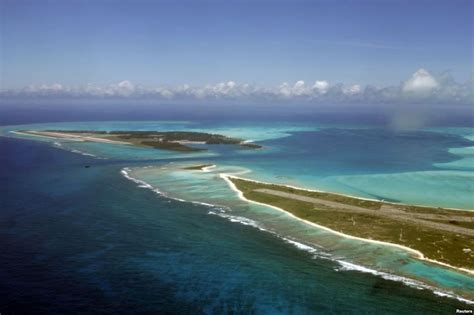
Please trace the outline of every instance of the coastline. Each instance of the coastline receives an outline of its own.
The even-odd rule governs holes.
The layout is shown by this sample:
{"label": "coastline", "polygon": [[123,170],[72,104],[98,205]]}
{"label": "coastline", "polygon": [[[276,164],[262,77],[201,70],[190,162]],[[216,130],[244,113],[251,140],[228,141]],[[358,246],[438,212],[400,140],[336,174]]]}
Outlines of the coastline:
{"label": "coastline", "polygon": [[[229,174],[224,174],[234,178],[256,183],[266,184],[271,185],[276,185],[289,188],[310,192],[325,193],[339,196],[368,201],[379,202],[382,200],[363,197],[340,193],[321,190],[305,188],[286,184],[274,183],[245,178]],[[414,206],[424,208],[433,208],[433,206],[422,205],[416,204],[409,204],[393,202],[383,200],[383,203],[386,204],[402,206]],[[474,209],[468,209],[447,207],[443,207],[443,209],[457,211],[470,211],[474,212]]]}
{"label": "coastline", "polygon": [[[233,178],[240,179],[257,183],[272,184],[267,182],[250,179],[245,178],[229,174],[222,173],[218,175],[225,180],[229,185],[231,189],[237,193],[238,197],[242,200],[265,206],[270,207],[305,223],[345,238],[358,240],[381,245],[395,247],[411,253],[417,259],[460,271],[471,275],[474,274],[474,270],[452,266],[448,264],[434,260],[425,257],[422,252],[416,250],[399,244],[362,238],[339,232],[313,222],[302,219],[283,209],[268,204],[262,203],[245,198],[242,193],[228,178]],[[301,188],[296,186],[281,184],[277,184],[279,185],[291,188],[312,192],[316,192],[329,193],[342,196],[346,196],[358,199],[372,201],[379,201],[381,200],[358,197],[343,194],[311,189]],[[200,170],[203,172],[209,172],[217,166],[213,164]],[[41,137],[54,138],[41,135],[24,134],[28,136],[37,136]],[[383,201],[384,203],[398,205],[402,205],[399,203]],[[446,208],[452,210],[459,210],[464,211],[467,209]],[[241,172],[236,174],[242,175],[249,172]],[[180,201],[185,201],[183,199],[171,198]],[[23,134],[24,133],[11,131],[13,133]],[[422,207],[429,207],[427,206],[419,205]],[[70,139],[74,141],[77,139]]]}
{"label": "coastline", "polygon": [[217,167],[217,165],[215,164],[213,164],[202,168],[201,171],[205,172],[209,172],[213,169]]}
{"label": "coastline", "polygon": [[29,136],[45,138],[54,139],[59,139],[56,137],[48,136],[44,135],[34,134],[30,134],[14,130],[16,131],[9,131],[9,133],[11,133],[24,136]]}
{"label": "coastline", "polygon": [[[105,190],[107,195],[104,201],[128,206],[122,211],[103,211],[111,223],[124,220],[122,234],[130,236],[132,253],[135,236],[127,230],[137,223],[137,235],[143,236],[143,248],[159,252],[163,243],[163,251],[169,258],[162,255],[143,255],[146,266],[156,273],[175,271],[173,281],[181,281],[185,287],[190,268],[203,277],[195,280],[202,284],[204,294],[209,293],[209,279],[215,281],[217,290],[222,287],[222,280],[241,260],[245,260],[244,270],[250,270],[249,275],[243,274],[250,281],[241,285],[244,290],[255,278],[266,285],[256,292],[256,296],[266,292],[271,294],[267,301],[274,304],[275,292],[282,292],[282,299],[299,302],[308,300],[317,305],[326,300],[317,295],[328,297],[328,304],[341,304],[348,300],[346,310],[354,310],[352,303],[364,305],[381,305],[387,312],[394,306],[409,312],[420,305],[420,311],[449,312],[456,309],[470,309],[474,307],[473,276],[418,259],[416,255],[402,249],[346,238],[297,220],[280,211],[243,200],[218,176],[223,173],[270,183],[280,183],[330,192],[335,191],[376,199],[394,196],[392,201],[397,203],[407,195],[393,188],[390,194],[372,193],[371,187],[384,187],[379,191],[388,192],[391,187],[354,185],[354,189],[336,186],[333,181],[320,181],[305,176],[309,171],[319,175],[319,168],[308,168],[291,159],[284,161],[287,170],[265,157],[240,156],[175,158],[175,156],[134,161],[128,147],[60,140],[53,146],[63,145],[65,150],[53,150],[52,139],[33,137],[43,142],[5,139],[4,144],[45,151],[51,157],[76,163],[63,169],[79,179],[96,179],[97,175],[105,174],[100,179],[101,187],[114,182],[114,189]],[[111,157],[111,162],[97,162],[66,152],[70,147]],[[189,164],[217,164],[217,166],[199,171],[181,171],[181,165]],[[340,232],[375,240],[379,239],[373,235],[364,236],[314,220],[314,222]],[[418,194],[428,193],[419,188],[428,181],[410,183],[402,180]],[[232,180],[247,198],[267,203],[264,199],[255,199],[239,182]],[[145,181],[141,185],[126,177],[119,169],[130,167],[129,176]],[[156,235],[139,233],[144,225],[148,223]],[[107,259],[111,253],[117,253],[128,259],[127,253],[113,248],[104,255]],[[420,203],[437,204],[437,200],[420,197]],[[165,267],[152,266],[156,259],[170,264]],[[216,270],[216,259],[218,268],[221,261],[231,268]],[[127,225],[127,216],[142,220]],[[117,191],[122,192],[123,202],[117,202]],[[38,169],[48,171],[51,167],[38,164]],[[82,161],[91,165],[91,169],[83,169]],[[87,185],[90,189],[90,196],[94,196],[94,185]],[[314,219],[293,213],[309,222]],[[183,267],[176,265],[176,257],[180,258],[179,263],[184,262]],[[49,172],[52,176],[43,179],[58,178],[54,172]],[[34,138],[10,134],[14,138]],[[116,243],[113,236],[104,240]],[[382,177],[388,182],[398,178]],[[397,240],[380,239],[394,244]],[[283,209],[289,209],[282,205],[270,203]],[[90,264],[98,259],[91,255]],[[468,202],[459,207],[470,207]],[[209,204],[198,203],[198,199]],[[436,188],[435,193],[444,191]],[[164,240],[165,234],[171,241]],[[191,248],[193,255],[187,253]]]}
{"label": "coastline", "polygon": [[[231,189],[236,192],[238,197],[242,200],[256,204],[270,207],[286,214],[304,223],[327,231],[342,237],[381,245],[395,247],[411,253],[416,258],[420,260],[436,264],[469,274],[474,276],[474,270],[470,269],[452,266],[452,265],[425,257],[423,253],[419,251],[399,244],[363,238],[354,236],[336,231],[332,229],[298,217],[291,213],[281,208],[271,205],[248,199],[243,194],[230,179],[231,178],[239,179],[264,184],[272,184],[265,182],[248,179],[224,173],[220,173],[219,176],[224,179]],[[287,185],[280,185],[296,189],[300,189],[298,187]],[[313,191],[317,190],[302,189],[300,190]],[[372,199],[358,198],[364,200],[369,200],[373,201]],[[341,194],[337,195],[346,196]]]}
{"label": "coastline", "polygon": [[72,135],[55,132],[50,132],[49,135],[42,134],[41,132],[31,131],[26,132],[16,131],[9,131],[12,133],[27,136],[32,136],[48,138],[53,139],[63,139],[81,142],[85,142],[86,141],[102,143],[117,144],[124,144],[129,145],[129,143],[120,141],[104,139],[94,137],[86,136]]}
{"label": "coastline", "polygon": [[224,135],[200,132],[184,131],[131,131],[127,130],[123,131],[66,130],[16,130],[11,132],[18,135],[31,136],[42,136],[48,138],[73,140],[115,144],[123,144],[165,150],[182,152],[201,151],[205,151],[209,148],[200,148],[189,145],[233,145],[248,149],[257,149],[262,147],[258,144],[247,142],[240,139],[228,137]]}
{"label": "coastline", "polygon": [[[336,257],[333,261],[340,265],[334,271],[356,271],[370,274],[387,280],[399,282],[419,290],[426,290],[430,291],[435,295],[451,298],[470,305],[474,305],[474,301],[470,295],[456,293],[447,288],[424,282],[422,278],[414,278],[404,275],[399,275],[385,271],[374,269],[342,260]],[[226,177],[233,177],[238,178],[240,177],[225,173],[216,173],[220,178],[224,179],[241,200],[273,208],[281,212],[283,212],[303,222],[328,231],[340,236],[383,245],[398,247],[411,252],[415,255],[419,253],[418,251],[395,244],[367,239],[360,238],[347,235],[299,218],[286,211],[274,206],[248,200],[243,196],[240,198],[242,193],[237,189],[232,187],[233,183]],[[135,183],[141,188],[146,188],[164,197],[181,202],[185,202],[204,205],[213,208],[218,205],[199,201],[186,200],[165,194],[156,188],[144,181],[133,177],[133,175],[129,174],[130,168],[125,167],[120,172],[125,178]],[[268,232],[270,231],[256,224],[250,218],[243,222],[244,217],[237,217],[230,215],[224,215],[211,209],[208,214],[218,215],[233,222],[236,222],[254,227],[262,231]],[[314,254],[315,248],[285,237],[281,237],[275,234],[285,242],[297,248]],[[249,173],[249,170],[232,173],[241,175]],[[207,173],[211,171],[201,170],[197,172]],[[214,168],[218,166],[213,164],[208,168]],[[428,259],[422,259],[426,261],[431,261]]]}

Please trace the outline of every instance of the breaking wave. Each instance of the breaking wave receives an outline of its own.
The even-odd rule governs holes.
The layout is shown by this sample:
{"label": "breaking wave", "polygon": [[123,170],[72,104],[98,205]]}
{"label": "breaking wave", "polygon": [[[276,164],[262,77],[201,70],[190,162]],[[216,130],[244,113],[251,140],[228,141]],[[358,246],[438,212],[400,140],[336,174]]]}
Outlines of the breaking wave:
{"label": "breaking wave", "polygon": [[443,291],[439,289],[416,280],[380,271],[363,266],[341,260],[336,260],[340,266],[334,270],[339,271],[355,271],[364,273],[368,273],[383,278],[383,279],[402,283],[408,286],[421,290],[423,289],[432,291],[435,295],[456,299],[467,304],[474,305],[474,301],[463,298],[450,291]]}
{"label": "breaking wave", "polygon": [[68,148],[68,147],[63,145],[61,142],[55,141],[54,143],[53,141],[53,146],[69,152],[91,157],[98,159],[107,159],[104,157],[100,157],[91,153],[86,152],[76,149]]}
{"label": "breaking wave", "polygon": [[353,271],[371,274],[390,281],[400,282],[407,286],[421,290],[428,290],[439,296],[455,299],[467,304],[474,305],[474,301],[461,297],[450,291],[444,291],[437,288],[409,278],[392,274],[386,272],[380,271],[345,261],[335,257],[328,253],[323,251],[322,248],[313,244],[309,245],[281,235],[274,231],[266,227],[262,224],[254,220],[241,216],[234,215],[227,213],[230,209],[222,206],[198,201],[189,201],[179,198],[169,196],[160,191],[144,181],[130,176],[130,169],[126,167],[119,172],[125,177],[139,186],[137,187],[149,189],[162,196],[176,201],[204,205],[213,209],[207,212],[210,215],[215,215],[228,220],[233,223],[236,223],[255,228],[261,231],[269,233],[275,236],[298,249],[313,255],[313,259],[326,259],[336,262],[339,266],[334,269],[336,271]]}

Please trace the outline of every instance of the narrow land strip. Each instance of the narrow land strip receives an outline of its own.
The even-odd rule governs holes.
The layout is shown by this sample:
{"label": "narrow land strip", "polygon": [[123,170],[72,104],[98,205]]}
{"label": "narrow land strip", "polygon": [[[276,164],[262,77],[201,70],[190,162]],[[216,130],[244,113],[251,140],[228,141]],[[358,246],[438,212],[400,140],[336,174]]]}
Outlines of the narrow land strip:
{"label": "narrow land strip", "polygon": [[[408,222],[427,226],[433,228],[450,232],[474,236],[474,230],[452,225],[434,222],[422,219],[418,214],[414,214],[398,209],[393,206],[387,207],[382,206],[379,210],[373,210],[351,205],[347,205],[339,202],[330,201],[318,198],[303,196],[297,194],[274,190],[275,189],[256,189],[253,191],[282,197],[314,204],[316,207],[321,205],[333,208],[329,210],[351,213],[366,214],[374,216],[385,217],[395,220]],[[452,220],[456,218],[461,218],[466,221],[471,222],[474,217],[466,217],[454,216],[451,218],[446,216],[442,216],[447,220]],[[425,215],[427,214],[421,216],[423,217],[436,218],[436,215]]]}
{"label": "narrow land strip", "polygon": [[[474,243],[472,221],[474,217],[474,211],[464,210],[464,211],[441,208],[414,206],[402,204],[385,203],[378,201],[360,199],[353,197],[336,194],[300,189],[293,187],[260,182],[223,174],[222,177],[246,200],[260,204],[267,205],[285,212],[298,219],[347,237],[399,247],[415,253],[417,258],[460,270],[470,274],[474,274]],[[450,224],[431,221],[441,217]],[[462,216],[463,221],[455,221]]]}
{"label": "narrow land strip", "polygon": [[[76,130],[43,130],[39,131],[31,130],[21,130],[19,131],[13,131],[13,133],[24,135],[80,141],[98,142],[103,143],[132,145],[141,147],[145,147],[171,151],[184,152],[194,152],[207,150],[203,145],[233,145],[243,149],[258,149],[262,146],[241,139],[229,137],[223,135],[200,132],[176,131],[102,131]],[[196,145],[202,146],[198,147]]]}

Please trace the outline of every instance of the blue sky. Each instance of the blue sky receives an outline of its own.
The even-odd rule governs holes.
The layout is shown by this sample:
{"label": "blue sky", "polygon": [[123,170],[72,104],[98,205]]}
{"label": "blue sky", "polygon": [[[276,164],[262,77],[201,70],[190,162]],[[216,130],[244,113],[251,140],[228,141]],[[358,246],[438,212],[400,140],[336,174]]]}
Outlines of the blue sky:
{"label": "blue sky", "polygon": [[456,81],[465,82],[472,75],[473,2],[457,0],[437,1],[400,0],[358,1],[92,1],[43,1],[1,0],[1,68],[3,89],[19,89],[29,85],[59,84],[66,86],[115,84],[125,80],[145,86],[174,86],[186,84],[197,86],[229,81],[269,87],[288,82],[292,85],[299,80],[313,83],[318,79],[332,84],[389,86],[398,85],[420,68],[429,70],[432,75],[449,71]]}

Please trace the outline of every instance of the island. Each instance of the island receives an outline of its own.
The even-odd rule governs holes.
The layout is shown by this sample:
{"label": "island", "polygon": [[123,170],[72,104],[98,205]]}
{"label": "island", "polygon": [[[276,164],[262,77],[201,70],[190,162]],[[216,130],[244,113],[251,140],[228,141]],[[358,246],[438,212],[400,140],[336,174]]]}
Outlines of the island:
{"label": "island", "polygon": [[418,258],[424,259],[461,270],[471,274],[474,273],[474,211],[419,206],[364,199],[333,193],[301,189],[295,187],[261,182],[228,175],[223,175],[229,184],[240,193],[242,198],[250,201],[275,207],[305,221],[347,236],[386,243],[407,249],[417,254]]}
{"label": "island", "polygon": [[194,165],[185,167],[182,169],[187,170],[205,170],[214,166],[214,164],[197,164],[199,165]]}
{"label": "island", "polygon": [[187,152],[205,151],[206,148],[192,146],[195,145],[235,145],[243,149],[257,149],[262,147],[260,145],[237,138],[228,137],[224,135],[200,132],[176,131],[100,131],[78,130],[43,130],[39,131],[29,130],[21,130],[14,133],[25,135],[45,137],[59,139],[65,139],[79,141],[99,142],[103,143],[132,145],[172,151]]}

